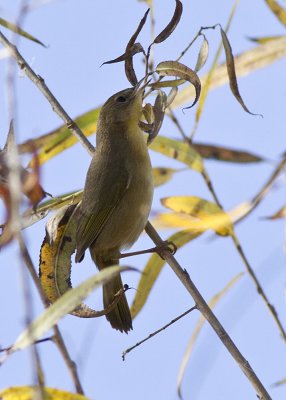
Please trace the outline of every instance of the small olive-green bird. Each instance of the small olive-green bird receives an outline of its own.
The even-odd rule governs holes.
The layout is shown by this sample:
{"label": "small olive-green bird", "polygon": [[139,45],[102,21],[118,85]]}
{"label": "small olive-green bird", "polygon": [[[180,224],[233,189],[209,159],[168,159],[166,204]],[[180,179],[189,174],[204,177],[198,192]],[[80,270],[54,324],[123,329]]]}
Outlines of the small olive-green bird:
{"label": "small olive-green bird", "polygon": [[[150,211],[153,194],[153,181],[151,164],[147,147],[142,131],[138,126],[142,111],[142,97],[144,88],[137,87],[123,90],[110,97],[102,107],[99,116],[96,139],[96,148],[87,175],[82,200],[77,213],[78,223],[76,239],[76,263],[81,261],[87,248],[89,248],[92,258],[99,270],[118,263],[121,251],[133,245],[145,227]],[[124,293],[116,306],[106,317],[113,328],[127,333],[132,327],[132,320],[128,304]],[[122,281],[120,275],[103,286],[103,298],[105,308],[114,300],[114,296],[122,287]]]}

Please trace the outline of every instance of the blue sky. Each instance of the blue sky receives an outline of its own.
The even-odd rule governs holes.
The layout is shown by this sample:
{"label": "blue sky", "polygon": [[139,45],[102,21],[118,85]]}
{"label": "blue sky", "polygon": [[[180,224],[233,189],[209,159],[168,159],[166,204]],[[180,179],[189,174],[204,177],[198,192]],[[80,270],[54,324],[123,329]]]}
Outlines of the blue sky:
{"label": "blue sky", "polygon": [[[79,373],[87,396],[93,399],[143,399],[176,399],[176,378],[183,355],[198,318],[198,313],[193,313],[129,354],[125,362],[121,361],[121,352],[193,305],[193,301],[167,265],[155,285],[146,305],[134,322],[134,331],[127,336],[112,330],[105,319],[83,320],[67,315],[60,325],[68,347],[79,366]],[[19,48],[26,59],[41,76],[69,114],[74,117],[99,105],[115,92],[129,86],[124,74],[123,65],[118,64],[99,67],[104,62],[121,54],[146,9],[143,2],[121,0],[100,2],[58,0],[35,9],[25,20],[24,28],[48,45],[46,49],[21,38]],[[264,119],[246,114],[234,98],[227,85],[210,92],[196,138],[198,142],[212,143],[252,151],[274,162],[249,165],[238,165],[207,161],[206,166],[222,204],[229,209],[253,196],[270,175],[285,146],[285,59],[239,80],[240,91],[249,109],[263,114]],[[286,386],[274,389],[269,385],[285,376],[285,346],[268,312],[246,275],[216,309],[216,314],[244,355],[275,399],[286,399]],[[237,233],[248,258],[285,325],[285,222],[261,219],[278,210],[285,202],[285,178],[254,213],[237,227]],[[209,327],[205,325],[187,368],[182,390],[185,399],[255,399],[255,393],[246,379]],[[230,240],[207,234],[194,241],[176,254],[182,266],[187,270],[207,300],[224,287],[229,280],[245,268]],[[0,346],[8,346],[24,328],[24,312],[20,270],[22,266],[17,245],[13,244],[1,251],[1,267],[0,318],[2,322]],[[232,3],[224,0],[198,2],[185,0],[182,21],[172,36],[155,50],[156,61],[174,59],[201,27],[217,23],[226,24]],[[26,78],[17,73],[17,138],[19,142],[46,133],[62,123],[37,88]],[[284,28],[271,13],[263,1],[241,0],[228,35],[235,55],[254,46],[245,37],[284,34]],[[47,163],[41,171],[43,188],[54,195],[78,189],[83,185],[90,158],[82,146],[78,145]],[[191,170],[176,175],[172,181],[156,190],[152,211],[163,210],[158,199],[172,195],[195,195],[212,200],[200,175]],[[73,386],[65,366],[54,345],[47,343],[39,347],[45,369],[46,385],[73,391]],[[33,382],[29,350],[12,356],[0,369],[0,388],[15,385],[25,385]],[[39,249],[44,236],[44,222],[31,227],[25,234],[34,262],[38,264]],[[173,12],[174,1],[154,0],[157,33],[163,28]],[[87,256],[85,262],[74,266],[72,278],[74,286],[96,270]],[[0,92],[0,109],[1,147],[8,130],[7,91]],[[20,1],[0,2],[1,17],[14,21]],[[195,109],[188,110],[183,114],[179,108],[176,113],[186,131],[190,132],[194,123]],[[210,60],[201,73],[207,72],[219,42],[219,32],[209,31],[208,36],[210,47]],[[152,165],[182,167],[179,163],[152,153]],[[174,127],[166,121],[160,133],[173,138],[180,138]],[[128,260],[129,264],[143,269],[149,257],[142,256]],[[198,45],[182,61],[189,65],[195,66]],[[101,295],[95,292],[88,302],[96,308],[101,308]],[[6,61],[0,60],[1,87],[5,87]],[[124,279],[135,288],[139,278],[138,274],[127,274]],[[150,247],[150,241],[143,235],[133,249]],[[35,316],[42,311],[42,306],[33,288]],[[149,24],[142,36],[142,45],[149,45]],[[130,290],[127,296],[131,302],[136,292]],[[163,230],[162,235],[167,238],[171,232]]]}

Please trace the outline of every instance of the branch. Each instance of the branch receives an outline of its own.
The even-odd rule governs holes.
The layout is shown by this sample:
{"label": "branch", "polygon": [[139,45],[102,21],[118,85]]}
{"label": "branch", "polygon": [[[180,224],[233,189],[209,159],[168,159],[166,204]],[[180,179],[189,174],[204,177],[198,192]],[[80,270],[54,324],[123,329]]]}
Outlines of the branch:
{"label": "branch", "polygon": [[[197,307],[202,314],[209,323],[220,339],[246,376],[258,395],[260,400],[271,400],[270,396],[248,362],[243,356],[210,308],[192,281],[186,269],[183,269],[171,253],[166,249],[162,249],[160,254],[166,261],[173,270],[179,279],[191,295],[196,304]],[[162,246],[163,241],[149,221],[145,227],[145,231],[155,244],[157,246]]]}
{"label": "branch", "polygon": [[23,72],[38,88],[43,94],[46,98],[50,104],[54,112],[63,120],[67,127],[71,132],[85,148],[92,156],[95,149],[83,133],[78,126],[70,117],[46,85],[44,80],[41,76],[36,74],[25,59],[21,55],[16,46],[15,46],[5,37],[0,30],[0,42],[4,47],[8,49],[10,54],[16,61],[19,67]]}

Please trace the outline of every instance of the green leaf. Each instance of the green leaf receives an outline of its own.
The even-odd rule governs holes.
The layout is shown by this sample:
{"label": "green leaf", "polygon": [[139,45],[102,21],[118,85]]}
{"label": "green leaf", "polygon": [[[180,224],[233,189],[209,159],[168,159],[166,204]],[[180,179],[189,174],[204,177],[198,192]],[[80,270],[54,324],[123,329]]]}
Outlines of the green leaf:
{"label": "green leaf", "polygon": [[46,47],[41,41],[36,38],[20,28],[16,25],[2,18],[0,18],[0,25],[1,25],[6,28],[30,40],[43,46],[44,47]]}
{"label": "green leaf", "polygon": [[26,348],[42,337],[42,335],[50,329],[65,315],[73,311],[93,290],[106,283],[112,279],[121,272],[134,269],[130,267],[125,267],[113,266],[102,270],[97,274],[86,280],[78,286],[68,291],[47,309],[35,320],[20,334],[11,348],[10,352]]}

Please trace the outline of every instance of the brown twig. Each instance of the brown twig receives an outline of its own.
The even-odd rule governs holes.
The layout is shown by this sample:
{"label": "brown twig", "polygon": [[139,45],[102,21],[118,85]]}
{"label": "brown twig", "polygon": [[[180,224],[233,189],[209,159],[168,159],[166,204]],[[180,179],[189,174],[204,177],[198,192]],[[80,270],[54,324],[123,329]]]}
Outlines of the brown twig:
{"label": "brown twig", "polygon": [[166,329],[173,324],[179,320],[184,317],[188,314],[198,308],[197,307],[196,305],[194,306],[178,316],[171,321],[170,322],[159,329],[155,331],[148,335],[148,336],[131,347],[127,348],[124,352],[123,350],[122,357],[123,361],[125,361],[125,359],[126,355],[134,349],[138,347],[142,344],[161,332]]}
{"label": "brown twig", "polygon": [[[192,281],[187,271],[183,269],[171,253],[167,250],[162,249],[161,254],[169,265],[173,270],[179,279],[191,295],[195,302],[199,310],[214,330],[222,342],[239,366],[246,376],[258,395],[260,400],[271,400],[270,396],[248,362],[243,356],[210,308]],[[156,245],[162,245],[163,241],[151,224],[152,223],[148,222],[145,229],[148,235]]]}
{"label": "brown twig", "polygon": [[75,122],[73,121],[55,97],[45,83],[44,79],[39,75],[36,74],[25,59],[23,57],[15,46],[6,38],[0,30],[0,42],[3,46],[9,50],[10,54],[16,61],[19,67],[28,78],[34,83],[47,99],[51,106],[53,110],[65,123],[67,127],[71,132],[85,148],[91,156],[93,154],[94,148]]}

